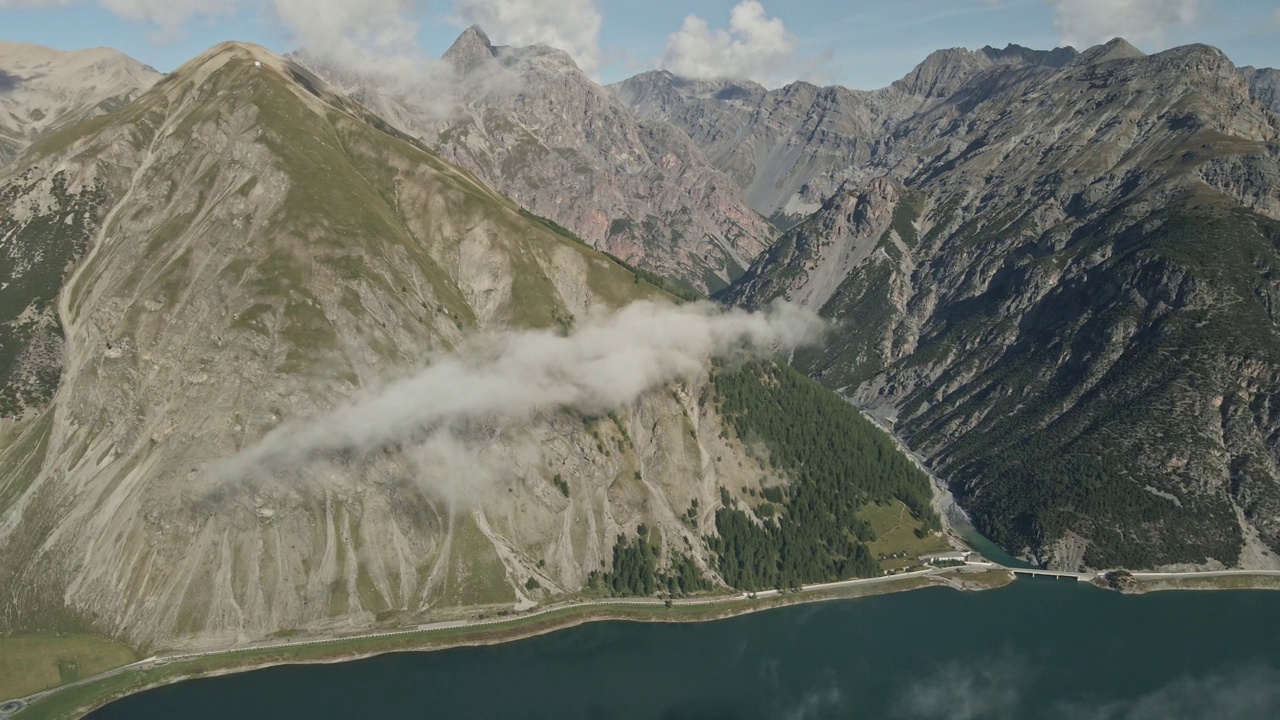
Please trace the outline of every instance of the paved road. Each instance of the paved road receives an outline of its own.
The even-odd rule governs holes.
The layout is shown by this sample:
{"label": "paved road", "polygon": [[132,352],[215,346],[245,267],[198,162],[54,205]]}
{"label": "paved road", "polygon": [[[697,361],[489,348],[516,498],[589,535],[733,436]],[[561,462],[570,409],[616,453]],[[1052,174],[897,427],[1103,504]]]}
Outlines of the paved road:
{"label": "paved road", "polygon": [[[278,649],[389,637],[448,629],[480,627],[525,620],[550,613],[583,608],[613,606],[662,606],[668,601],[658,598],[609,598],[582,602],[553,604],[526,612],[480,620],[461,620],[432,623],[394,631],[384,631],[355,635],[236,647],[163,656],[157,660],[157,664],[246,651]],[[909,577],[919,577],[938,573],[941,569],[929,569],[910,573],[802,586],[798,592],[813,592],[889,582]],[[718,604],[749,599],[747,592],[719,596],[670,600],[673,606],[697,606]],[[781,595],[779,590],[768,590],[755,593],[755,599],[764,599]]]}
{"label": "paved road", "polygon": [[1216,571],[1200,571],[1178,572],[1146,572],[1140,571],[1131,573],[1135,578],[1144,579],[1169,579],[1193,577],[1215,577],[1245,575],[1250,576],[1280,577],[1280,570],[1218,570]]}
{"label": "paved road", "polygon": [[1055,571],[1032,568],[1005,568],[1016,575],[1020,574],[1022,575],[1073,579],[1082,582],[1089,582],[1105,573],[1081,573],[1062,571]]}

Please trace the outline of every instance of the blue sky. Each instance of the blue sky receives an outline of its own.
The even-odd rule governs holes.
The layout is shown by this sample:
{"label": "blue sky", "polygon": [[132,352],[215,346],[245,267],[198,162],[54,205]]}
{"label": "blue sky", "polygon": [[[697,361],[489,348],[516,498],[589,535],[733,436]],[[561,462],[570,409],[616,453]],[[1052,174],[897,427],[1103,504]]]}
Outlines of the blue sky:
{"label": "blue sky", "polygon": [[283,53],[304,44],[363,59],[400,55],[420,60],[439,56],[467,24],[478,21],[498,43],[524,44],[541,41],[568,49],[586,69],[607,83],[656,66],[694,76],[731,75],[759,80],[772,86],[797,78],[862,88],[880,87],[903,75],[935,48],[1017,44],[1046,49],[1068,42],[1081,47],[1121,34],[1148,52],[1195,41],[1220,46],[1238,65],[1280,66],[1280,0],[787,0],[691,0],[687,2],[599,0],[365,0],[354,11],[349,0],[223,0],[221,12],[207,13],[211,0],[0,0],[0,39],[38,43],[64,49],[111,45],[165,72],[222,39],[251,40]]}

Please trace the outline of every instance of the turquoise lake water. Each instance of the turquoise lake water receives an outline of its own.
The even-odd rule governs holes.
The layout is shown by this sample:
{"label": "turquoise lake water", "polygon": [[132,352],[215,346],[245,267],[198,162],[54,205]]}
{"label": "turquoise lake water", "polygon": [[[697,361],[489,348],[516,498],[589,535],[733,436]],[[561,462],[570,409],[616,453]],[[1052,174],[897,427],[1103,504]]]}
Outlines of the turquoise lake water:
{"label": "turquoise lake water", "polygon": [[336,665],[289,666],[181,683],[125,698],[96,712],[94,718],[521,718],[703,720],[811,720],[824,718],[963,720],[1026,718],[1101,720],[1247,720],[1280,718],[1280,591],[1184,592],[1126,596],[1067,581],[1026,579],[1000,590],[967,594],[939,587],[894,595],[790,607],[721,621],[687,624],[596,623],[504,645],[388,655]]}

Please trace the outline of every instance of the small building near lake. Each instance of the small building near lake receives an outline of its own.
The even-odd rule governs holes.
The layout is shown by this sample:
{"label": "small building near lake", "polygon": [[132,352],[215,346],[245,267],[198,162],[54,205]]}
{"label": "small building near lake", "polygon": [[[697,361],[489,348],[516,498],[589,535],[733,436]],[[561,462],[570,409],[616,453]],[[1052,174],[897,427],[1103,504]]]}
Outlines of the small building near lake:
{"label": "small building near lake", "polygon": [[949,551],[951,552],[936,553],[919,556],[919,561],[924,564],[929,565],[935,565],[943,563],[965,563],[973,553],[962,551]]}

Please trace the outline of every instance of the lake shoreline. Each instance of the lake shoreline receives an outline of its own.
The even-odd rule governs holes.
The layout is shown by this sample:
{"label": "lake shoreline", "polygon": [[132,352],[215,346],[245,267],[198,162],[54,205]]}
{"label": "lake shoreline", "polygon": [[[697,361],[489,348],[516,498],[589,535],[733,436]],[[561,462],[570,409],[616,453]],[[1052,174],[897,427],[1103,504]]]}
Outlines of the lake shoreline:
{"label": "lake shoreline", "polygon": [[[289,665],[330,665],[356,661],[393,653],[428,652],[460,648],[500,645],[564,631],[592,623],[616,621],[673,624],[713,622],[787,607],[910,592],[930,587],[944,587],[963,592],[978,592],[1006,587],[1017,580],[1007,569],[978,572],[957,572],[909,577],[872,584],[809,593],[795,592],[757,600],[734,599],[714,604],[665,607],[661,604],[604,606],[579,606],[549,612],[541,617],[514,616],[495,624],[332,639],[318,639],[291,647],[242,648],[214,655],[136,668],[79,686],[54,690],[27,706],[18,716],[21,720],[83,715],[130,695],[189,680],[224,676]],[[1165,581],[1145,581],[1134,594],[1216,590],[1280,589],[1278,578],[1266,576],[1236,576],[1231,584],[1176,585]],[[1023,582],[1060,582],[1026,578]],[[1101,591],[1115,590],[1088,582]]]}
{"label": "lake shoreline", "polygon": [[[37,720],[41,718],[79,717],[128,696],[188,680],[223,676],[287,665],[330,665],[356,661],[392,653],[433,651],[504,644],[555,633],[593,623],[615,621],[673,624],[712,622],[792,606],[894,594],[935,587],[973,592],[1001,588],[1015,581],[1009,572],[988,571],[971,575],[1006,575],[1007,581],[962,587],[942,579],[944,575],[906,577],[874,584],[807,593],[794,592],[757,600],[735,599],[716,604],[666,607],[662,605],[581,606],[533,618],[513,616],[505,622],[486,625],[345,638],[318,639],[293,647],[242,648],[205,657],[157,663],[148,667],[131,668],[100,680],[91,679],[82,686],[52,689],[20,711],[19,720]],[[373,647],[343,649],[346,643]]]}

